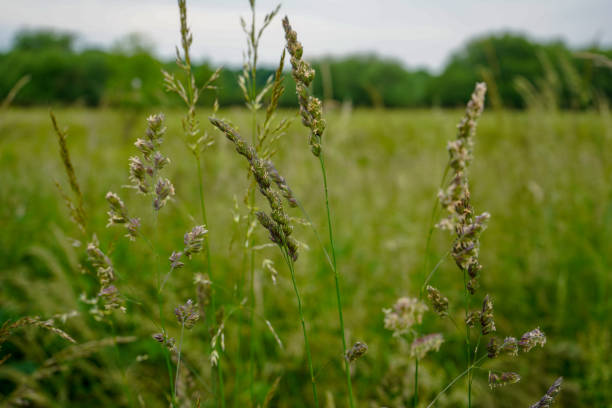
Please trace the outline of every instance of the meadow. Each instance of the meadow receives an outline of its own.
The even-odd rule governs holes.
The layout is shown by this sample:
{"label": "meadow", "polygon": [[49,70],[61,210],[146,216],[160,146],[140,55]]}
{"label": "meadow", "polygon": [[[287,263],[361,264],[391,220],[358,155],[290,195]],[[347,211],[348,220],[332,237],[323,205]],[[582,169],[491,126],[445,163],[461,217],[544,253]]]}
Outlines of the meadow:
{"label": "meadow", "polygon": [[[183,247],[183,234],[198,223],[200,207],[196,166],[182,140],[181,110],[167,111],[163,150],[171,162],[164,170],[177,191],[147,233],[161,259],[156,258],[143,240],[129,241],[120,229],[106,227],[108,206],[104,198],[109,189],[121,195],[130,211],[151,215],[150,204],[127,190],[128,158],[135,154],[134,141],[145,133],[147,116],[157,111],[62,108],[54,111],[61,128],[68,128],[68,144],[90,226],[112,259],[127,311],[98,322],[89,312],[91,305],[84,300],[97,290],[96,278],[82,270],[85,241],[71,220],[54,181],[67,186],[48,110],[11,108],[0,112],[0,321],[27,316],[55,317],[55,324],[78,341],[75,346],[47,331],[27,327],[14,333],[2,347],[2,355],[12,354],[0,368],[0,403],[8,407],[29,400],[33,406],[66,407],[89,406],[169,406],[169,377],[162,347],[150,336],[158,331],[156,261],[166,267],[169,254]],[[475,207],[492,215],[480,241],[481,287],[494,298],[497,333],[520,334],[539,326],[548,336],[546,347],[532,350],[527,358],[500,357],[474,373],[473,407],[526,407],[538,400],[559,375],[565,379],[556,407],[604,407],[612,405],[610,294],[612,258],[612,117],[606,108],[580,112],[545,110],[514,111],[485,109],[478,126],[470,175],[471,200]],[[351,365],[353,391],[358,407],[412,407],[414,370],[409,354],[409,343],[385,330],[383,309],[391,307],[398,297],[419,294],[432,211],[448,157],[446,146],[463,114],[460,110],[396,110],[352,109],[349,105],[326,109],[325,152],[338,268],[340,272],[347,343],[367,342],[368,352]],[[215,143],[202,157],[202,176],[208,216],[207,226],[216,301],[225,310],[222,361],[224,400],[228,406],[312,407],[312,397],[291,278],[282,258],[259,225],[253,225],[254,259],[254,298],[250,298],[244,243],[247,189],[252,181],[232,145],[208,123],[209,110],[197,110],[196,115]],[[293,235],[302,245],[294,270],[300,287],[321,406],[347,406],[333,274],[311,229],[296,220]],[[324,235],[327,222],[318,164],[309,152],[306,133],[294,109],[277,113],[295,119],[276,145],[275,164],[312,218],[313,225]],[[430,353],[419,365],[419,406],[426,406],[446,384],[465,368],[465,356],[458,352],[464,340],[448,320],[426,319],[424,331],[443,331],[446,339],[438,353]],[[215,335],[200,323],[185,334],[182,346],[183,366],[188,368],[178,394],[199,393],[201,406],[216,406],[219,376],[211,369],[208,341]],[[178,338],[181,330],[172,310],[197,294],[194,274],[205,271],[205,258],[195,255],[184,268],[173,271],[159,308],[171,336]],[[461,298],[464,289],[461,275],[451,259],[444,257],[452,240],[448,232],[434,230],[428,264],[443,260],[432,282],[450,298]],[[486,371],[502,365],[522,374],[520,383],[489,390]],[[460,381],[439,399],[436,406],[465,406],[465,381]],[[216,112],[243,130],[250,129],[251,113],[237,107]],[[290,209],[290,217],[302,218],[299,210]],[[460,309],[451,310],[462,321]]]}

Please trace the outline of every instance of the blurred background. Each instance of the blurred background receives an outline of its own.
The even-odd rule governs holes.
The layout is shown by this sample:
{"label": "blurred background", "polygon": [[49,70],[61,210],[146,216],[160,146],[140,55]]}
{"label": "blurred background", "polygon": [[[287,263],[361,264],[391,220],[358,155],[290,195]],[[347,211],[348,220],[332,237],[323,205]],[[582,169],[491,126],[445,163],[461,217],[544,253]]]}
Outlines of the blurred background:
{"label": "blurred background", "polygon": [[[479,125],[470,180],[474,207],[492,213],[489,229],[482,235],[482,292],[493,296],[499,336],[517,336],[538,326],[549,336],[547,346],[520,357],[498,359],[487,367],[522,373],[521,383],[490,391],[485,369],[475,375],[474,407],[526,407],[536,402],[559,375],[566,379],[559,407],[612,407],[611,323],[612,213],[612,31],[609,24],[612,8],[610,1],[447,1],[412,3],[400,1],[286,1],[279,12],[288,15],[317,73],[311,90],[323,100],[329,128],[324,136],[348,341],[366,341],[370,352],[353,366],[355,394],[361,407],[412,407],[413,368],[408,341],[395,338],[383,326],[383,312],[401,296],[416,296],[420,288],[430,216],[447,159],[446,142],[453,139],[465,105],[477,81],[488,83],[486,109]],[[174,1],[0,1],[0,293],[0,323],[26,316],[51,317],[84,348],[76,350],[62,339],[34,328],[17,331],[1,347],[0,358],[11,355],[0,367],[0,404],[53,407],[168,406],[168,380],[163,354],[150,335],[158,330],[146,302],[155,303],[154,261],[142,242],[128,243],[116,229],[106,228],[106,191],[119,191],[133,212],[147,214],[149,204],[126,191],[128,158],[136,153],[132,143],[144,134],[148,114],[165,111],[168,129],[163,149],[172,161],[167,173],[178,193],[167,214],[161,217],[156,246],[164,254],[180,248],[182,237],[199,216],[197,175],[181,138],[182,100],[163,90],[161,69],[180,75],[174,60],[174,47],[180,43],[178,10]],[[202,94],[198,118],[217,142],[204,156],[203,173],[219,302],[229,310],[241,310],[237,286],[244,276],[240,227],[233,222],[236,214],[245,214],[246,168],[229,144],[206,124],[214,99],[218,99],[221,115],[248,133],[251,118],[238,83],[246,44],[239,17],[250,18],[248,1],[189,1],[195,78],[202,84],[221,65],[217,91]],[[312,405],[303,347],[288,271],[273,247],[256,252],[256,331],[248,330],[248,311],[237,312],[226,326],[225,384],[228,406],[261,406],[276,380],[280,379],[269,406],[296,407]],[[326,407],[347,406],[338,338],[333,279],[311,230],[298,225],[294,236],[308,245],[296,266],[304,298],[319,386]],[[94,320],[85,299],[96,293],[96,279],[82,272],[83,240],[72,223],[53,182],[67,185],[48,113],[53,108],[62,128],[68,127],[68,142],[92,229],[108,250],[119,274],[117,286],[129,295],[128,312],[109,323]],[[306,130],[299,125],[294,81],[286,70],[278,116],[293,119],[273,158],[321,232],[327,231],[317,164],[308,150]],[[421,407],[465,368],[462,341],[452,325],[429,314],[423,326],[427,331],[444,333],[446,340],[439,353],[429,355],[420,370]],[[201,395],[202,406],[215,406],[205,327],[197,327],[185,341],[185,365],[196,374],[192,386]],[[276,68],[285,41],[278,15],[262,38],[256,79],[261,88]],[[164,315],[172,322],[174,307],[194,295],[193,273],[204,270],[203,259],[198,259],[174,277],[164,303]],[[432,282],[452,300],[462,298],[463,283],[454,264],[447,259]],[[452,238],[440,230],[433,235],[431,266],[447,251]],[[458,382],[436,406],[465,406],[465,386]],[[255,382],[250,389],[244,375],[251,352],[254,356]],[[257,21],[276,6],[276,2],[257,1]],[[275,287],[265,260],[272,260],[280,275]],[[258,244],[269,242],[259,225],[255,231]],[[270,322],[284,345],[280,349],[265,320]],[[181,327],[171,327],[176,338]]]}

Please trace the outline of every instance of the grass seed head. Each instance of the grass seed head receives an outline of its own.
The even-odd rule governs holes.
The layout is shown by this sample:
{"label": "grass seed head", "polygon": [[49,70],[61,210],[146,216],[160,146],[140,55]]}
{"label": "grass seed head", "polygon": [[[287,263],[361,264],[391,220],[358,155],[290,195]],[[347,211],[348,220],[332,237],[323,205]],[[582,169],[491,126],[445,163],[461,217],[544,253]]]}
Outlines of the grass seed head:
{"label": "grass seed head", "polygon": [[411,357],[415,358],[419,360],[424,358],[428,352],[433,351],[439,351],[441,346],[444,341],[442,334],[438,333],[433,333],[417,338],[412,342],[410,352]]}
{"label": "grass seed head", "polygon": [[444,297],[439,290],[429,285],[426,288],[428,298],[431,304],[434,311],[441,317],[448,316],[448,307],[449,305],[448,298]]}
{"label": "grass seed head", "polygon": [[473,295],[478,287],[478,274],[482,267],[479,262],[479,236],[486,227],[486,223],[490,217],[488,213],[475,216],[471,205],[467,170],[472,158],[473,139],[476,127],[476,123],[483,110],[486,87],[485,83],[478,83],[468,103],[464,117],[458,126],[458,131],[456,139],[448,143],[447,149],[449,153],[449,166],[452,171],[451,180],[447,187],[439,192],[438,197],[442,207],[450,214],[437,224],[438,228],[444,229],[455,232],[457,238],[452,248],[452,255],[458,267],[469,274],[470,278],[466,284],[466,289]]}
{"label": "grass seed head", "polygon": [[293,229],[290,223],[290,219],[283,206],[282,200],[277,192],[272,188],[273,180],[268,170],[267,162],[259,158],[256,150],[238,134],[236,130],[224,121],[211,117],[209,119],[211,123],[226,135],[227,139],[231,141],[235,146],[236,151],[241,155],[246,158],[250,165],[250,170],[256,180],[260,192],[267,200],[271,210],[269,215],[261,210],[256,213],[257,218],[262,226],[269,231],[271,241],[281,246],[286,247],[288,254],[296,262],[298,255],[298,244],[291,236]]}
{"label": "grass seed head", "polygon": [[350,348],[352,349],[347,350],[345,358],[350,362],[354,362],[355,361],[367,353],[368,349],[368,347],[366,343],[361,342],[357,342]]}
{"label": "grass seed head", "polygon": [[534,404],[529,407],[531,408],[549,408],[553,403],[555,398],[560,391],[562,386],[563,378],[559,376],[551,386],[543,397],[539,401]]}
{"label": "grass seed head", "polygon": [[496,329],[493,317],[493,303],[489,295],[486,295],[483,302],[482,310],[480,316],[480,321],[483,335],[486,335],[496,331]]}
{"label": "grass seed head", "polygon": [[521,352],[529,352],[533,348],[539,344],[542,348],[546,342],[546,336],[539,328],[535,328],[535,329],[524,334],[518,342],[518,346]]}
{"label": "grass seed head", "polygon": [[520,375],[514,372],[509,372],[495,373],[489,370],[489,375],[488,379],[489,387],[492,389],[512,384],[519,382],[521,378]]}
{"label": "grass seed head", "polygon": [[292,75],[296,84],[296,90],[303,125],[310,129],[309,145],[313,154],[318,157],[321,151],[321,139],[325,129],[326,123],[322,116],[322,104],[319,99],[310,95],[308,89],[314,78],[315,72],[310,65],[302,59],[303,51],[303,46],[297,39],[297,34],[291,27],[288,17],[283,18],[283,27],[285,31],[286,45],[287,50],[291,56]]}
{"label": "grass seed head", "polygon": [[394,336],[400,336],[409,332],[413,325],[421,323],[424,312],[428,310],[427,306],[416,298],[403,297],[398,299],[391,309],[383,309],[383,313],[385,314],[384,323],[385,328],[392,331]]}
{"label": "grass seed head", "polygon": [[175,314],[177,318],[179,324],[184,325],[184,328],[191,329],[199,319],[200,315],[198,311],[196,306],[190,298],[186,303],[175,308]]}

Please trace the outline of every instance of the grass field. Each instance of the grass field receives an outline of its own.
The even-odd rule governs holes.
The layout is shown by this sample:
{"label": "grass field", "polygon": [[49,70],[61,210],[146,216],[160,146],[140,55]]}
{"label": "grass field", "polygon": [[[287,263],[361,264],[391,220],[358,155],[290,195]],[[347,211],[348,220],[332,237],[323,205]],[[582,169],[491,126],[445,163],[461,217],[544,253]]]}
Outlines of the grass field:
{"label": "grass field", "polygon": [[[482,292],[493,296],[498,334],[515,336],[540,325],[549,343],[520,359],[506,357],[493,361],[475,374],[474,407],[526,407],[538,400],[555,378],[564,375],[565,383],[558,407],[612,407],[611,325],[612,239],[612,118],[608,112],[518,112],[486,110],[479,124],[470,176],[472,201],[477,210],[491,212],[490,226],[481,238]],[[17,331],[1,349],[13,356],[0,367],[0,394],[5,405],[14,397],[28,397],[37,406],[168,406],[168,373],[160,347],[150,336],[157,331],[155,260],[142,240],[130,243],[119,229],[106,228],[106,191],[120,192],[129,209],[147,218],[151,206],[121,186],[127,184],[128,158],[135,153],[133,142],[145,132],[147,112],[124,112],[105,110],[62,109],[55,112],[60,123],[70,129],[68,143],[92,228],[111,255],[118,275],[117,285],[127,298],[127,314],[116,314],[112,321],[96,322],[87,312],[90,306],[79,300],[80,293],[95,294],[96,280],[79,269],[84,249],[73,245],[73,238],[80,238],[53,183],[66,184],[57,144],[46,109],[0,111],[0,321],[33,314],[46,318],[76,310],[79,314],[58,325],[81,343],[106,340],[78,359],[55,354],[70,346],[65,340],[34,328]],[[454,138],[461,111],[414,111],[338,110],[327,113],[326,158],[348,342],[365,341],[370,351],[353,365],[353,388],[359,407],[411,406],[413,367],[408,356],[408,343],[394,338],[383,326],[383,309],[391,306],[399,296],[416,296],[422,283],[425,248],[432,208],[447,159],[446,142]],[[276,248],[263,248],[255,254],[255,331],[251,334],[249,317],[248,280],[242,246],[245,226],[234,223],[234,213],[247,214],[243,201],[248,183],[244,163],[224,137],[209,126],[204,110],[197,115],[217,142],[204,156],[203,172],[217,303],[226,309],[225,353],[222,357],[226,406],[247,407],[252,399],[261,404],[277,378],[281,379],[270,406],[287,407],[311,406],[311,395],[300,328],[289,273]],[[324,406],[347,406],[333,278],[310,228],[297,226],[293,236],[308,246],[295,265],[308,324],[317,381]],[[176,197],[160,215],[157,229],[146,230],[166,267],[166,256],[182,246],[183,234],[195,224],[200,212],[195,165],[181,139],[180,112],[168,112],[164,150],[172,160],[166,173],[176,186]],[[318,165],[308,150],[307,135],[297,118],[281,141],[274,161],[322,233],[327,230]],[[427,356],[420,368],[420,406],[424,406],[465,367],[464,355],[458,353],[464,338],[448,322],[432,318],[425,321],[427,330],[448,333],[440,352]],[[194,374],[187,386],[199,389],[203,406],[211,406],[214,378],[211,374],[207,331],[202,324],[186,334],[183,346],[184,365]],[[195,294],[193,276],[204,269],[203,257],[196,257],[183,269],[174,271],[161,305],[171,334],[179,338],[173,308]],[[464,284],[452,260],[446,259],[432,281],[452,299],[460,299]],[[521,383],[490,391],[487,385],[488,368],[500,365],[522,374]],[[436,406],[465,406],[465,384],[460,380]],[[431,266],[447,251],[452,239],[447,232],[435,231]],[[242,109],[219,112],[239,127],[249,129],[251,117]],[[270,258],[279,272],[276,286],[262,263]],[[61,368],[45,377],[45,361],[54,355]],[[260,225],[254,227],[258,245],[270,242]],[[279,346],[265,319],[273,326],[284,347]],[[254,360],[252,385],[249,377],[251,352]],[[121,344],[115,345],[114,336],[122,336]]]}

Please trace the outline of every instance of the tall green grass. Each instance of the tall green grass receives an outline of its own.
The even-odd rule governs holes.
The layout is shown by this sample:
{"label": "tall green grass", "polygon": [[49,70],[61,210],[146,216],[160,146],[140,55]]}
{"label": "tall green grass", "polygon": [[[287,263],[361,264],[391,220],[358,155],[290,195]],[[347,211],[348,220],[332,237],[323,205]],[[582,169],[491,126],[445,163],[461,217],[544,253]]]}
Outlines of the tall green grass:
{"label": "tall green grass", "polygon": [[[496,324],[500,333],[521,333],[540,324],[550,339],[547,347],[523,361],[504,361],[524,377],[519,386],[489,392],[481,375],[473,379],[473,406],[526,407],[544,393],[556,375],[564,375],[566,384],[557,406],[605,406],[611,403],[609,356],[611,351],[609,313],[612,222],[612,122],[608,112],[548,112],[520,113],[503,111],[485,114],[479,125],[470,185],[475,206],[489,211],[494,218],[482,243],[483,285],[505,300],[495,303]],[[0,222],[4,228],[0,240],[1,320],[27,315],[51,316],[73,310],[81,312],[60,326],[81,344],[117,335],[137,338],[114,348],[110,342],[103,343],[82,358],[63,362],[58,375],[35,382],[46,360],[67,346],[62,340],[38,331],[26,331],[8,340],[2,350],[13,355],[0,369],[0,392],[7,397],[27,383],[32,398],[43,406],[77,406],[86,395],[103,405],[137,406],[140,399],[148,406],[167,406],[168,379],[162,353],[149,335],[157,330],[151,308],[157,301],[152,259],[146,255],[145,243],[130,244],[114,230],[106,228],[104,195],[109,189],[126,183],[127,159],[133,152],[132,142],[144,131],[146,113],[133,113],[139,126],[130,127],[131,113],[111,111],[70,109],[56,111],[59,122],[69,127],[68,144],[90,218],[89,224],[103,242],[110,242],[119,285],[127,297],[128,314],[118,317],[113,329],[87,316],[89,306],[77,300],[82,292],[93,293],[97,284],[77,268],[82,247],[74,247],[71,237],[78,237],[52,182],[64,177],[46,110],[10,110],[3,112],[0,124]],[[353,368],[353,388],[358,390],[359,406],[411,406],[413,373],[407,354],[382,328],[382,310],[404,293],[418,293],[431,208],[446,161],[445,142],[453,135],[460,111],[375,111],[327,111],[329,137],[325,142],[330,206],[336,210],[334,230],[338,265],[342,265],[344,314],[349,345],[358,339],[368,343],[369,351]],[[258,370],[252,389],[257,401],[263,401],[279,376],[280,380],[270,406],[311,406],[310,382],[304,368],[303,335],[293,313],[295,300],[289,275],[278,267],[284,262],[273,249],[261,249],[281,273],[274,287],[264,269],[254,288],[257,295],[256,319],[268,319],[285,347],[279,348],[272,332],[262,329],[254,344]],[[333,275],[309,228],[297,226],[294,234],[311,247],[301,251],[296,276],[300,282],[305,318],[310,323],[310,339],[320,393],[343,407],[346,385],[337,345],[337,311]],[[233,228],[231,202],[244,194],[243,167],[229,144],[218,142],[208,152],[201,172],[212,175],[204,182],[209,228],[216,236],[210,243],[215,258],[218,304],[227,305],[226,314],[241,304],[234,287],[243,272],[234,237],[245,232]],[[175,183],[177,197],[160,216],[159,252],[168,254],[182,244],[182,236],[200,217],[199,194],[193,183],[193,162],[177,159],[185,156],[179,112],[169,112],[164,150],[173,161],[166,174]],[[304,147],[303,132],[295,123],[279,144],[275,162],[306,208],[318,208],[322,202],[319,192],[318,164]],[[459,335],[449,337],[439,352],[419,364],[420,402],[429,401],[466,363],[453,352],[465,340]],[[208,358],[199,346],[206,332],[199,328],[183,340],[181,365],[201,374],[192,380],[200,393],[202,406],[212,406],[214,399]],[[226,400],[233,403],[236,383],[248,384],[248,370],[235,371],[237,341],[249,328],[227,319],[224,360]],[[172,309],[193,293],[192,271],[206,270],[205,260],[193,258],[190,271],[178,270],[172,277],[173,290],[164,293],[166,319],[173,319]],[[450,262],[442,265],[436,276],[450,298],[462,294],[455,267]],[[251,127],[251,115],[241,109],[219,112],[244,130]],[[447,250],[447,234],[433,232],[430,265]],[[438,407],[462,405],[466,392],[459,387],[440,399]],[[327,226],[326,213],[310,211],[314,225],[323,232]],[[266,243],[266,235],[256,227],[256,242]],[[148,208],[134,201],[130,209],[144,213]],[[173,325],[171,334],[178,338],[181,326]],[[196,112],[202,119],[211,112]]]}

